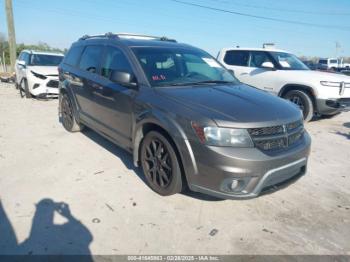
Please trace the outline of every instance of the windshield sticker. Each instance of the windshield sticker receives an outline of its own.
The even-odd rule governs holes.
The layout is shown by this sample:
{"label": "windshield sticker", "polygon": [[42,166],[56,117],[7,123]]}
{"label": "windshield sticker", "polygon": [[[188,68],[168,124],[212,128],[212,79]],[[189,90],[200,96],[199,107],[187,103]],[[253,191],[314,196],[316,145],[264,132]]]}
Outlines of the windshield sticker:
{"label": "windshield sticker", "polygon": [[153,81],[159,81],[166,80],[166,77],[165,76],[161,74],[162,75],[153,75],[152,78]]}
{"label": "windshield sticker", "polygon": [[210,67],[214,67],[221,68],[221,67],[214,59],[210,58],[202,58],[202,60],[204,60]]}

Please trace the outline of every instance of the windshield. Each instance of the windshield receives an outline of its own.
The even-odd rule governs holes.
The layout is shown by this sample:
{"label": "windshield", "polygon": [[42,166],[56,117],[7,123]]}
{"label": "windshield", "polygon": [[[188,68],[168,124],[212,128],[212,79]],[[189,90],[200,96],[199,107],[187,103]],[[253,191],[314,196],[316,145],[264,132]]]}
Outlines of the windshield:
{"label": "windshield", "polygon": [[143,48],[132,48],[145,73],[149,81],[152,86],[167,86],[182,85],[220,83],[239,83],[233,75],[219,64],[213,57],[203,51],[177,48]]}
{"label": "windshield", "polygon": [[309,70],[309,68],[300,60],[295,55],[287,53],[281,52],[271,52],[271,54],[274,58],[279,64],[283,70]]}
{"label": "windshield", "polygon": [[63,58],[63,56],[52,55],[34,54],[32,56],[31,54],[30,65],[37,66],[58,66],[61,62]]}

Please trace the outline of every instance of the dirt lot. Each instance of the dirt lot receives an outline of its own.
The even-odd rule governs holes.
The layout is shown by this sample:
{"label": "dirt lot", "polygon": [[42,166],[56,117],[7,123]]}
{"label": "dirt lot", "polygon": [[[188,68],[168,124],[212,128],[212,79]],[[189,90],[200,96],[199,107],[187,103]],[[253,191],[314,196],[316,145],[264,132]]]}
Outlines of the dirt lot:
{"label": "dirt lot", "polygon": [[90,130],[81,133],[71,134],[65,131],[58,122],[57,111],[57,100],[43,101],[22,99],[11,84],[0,84],[0,199],[0,253],[49,254],[80,254],[84,253],[101,254],[293,254],[350,254],[350,111],[329,119],[321,119],[305,125],[312,137],[312,151],[307,175],[285,189],[250,200],[218,200],[198,194],[180,194],[169,197],[162,197],[156,194],[145,185],[141,172],[133,167],[131,156]]}

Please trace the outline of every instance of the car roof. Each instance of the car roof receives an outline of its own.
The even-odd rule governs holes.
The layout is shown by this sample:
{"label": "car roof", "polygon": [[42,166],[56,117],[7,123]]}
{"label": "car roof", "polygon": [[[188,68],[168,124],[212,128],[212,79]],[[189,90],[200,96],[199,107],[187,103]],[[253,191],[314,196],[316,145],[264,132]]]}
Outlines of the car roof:
{"label": "car roof", "polygon": [[289,52],[281,49],[271,48],[251,48],[247,47],[249,48],[237,47],[233,47],[235,48],[223,48],[224,51],[243,50],[241,51],[261,51],[272,52],[276,52],[291,53]]}
{"label": "car roof", "polygon": [[93,44],[104,43],[106,42],[120,44],[129,47],[154,47],[175,48],[173,47],[182,48],[192,48],[199,49],[187,44],[175,42],[177,41],[166,37],[160,37],[143,35],[123,33],[111,34],[113,33],[107,33],[99,35],[91,36],[86,35],[82,37],[72,45],[85,45],[89,43]]}
{"label": "car roof", "polygon": [[24,50],[21,52],[26,52],[31,54],[35,54],[50,55],[60,56],[64,56],[64,54],[63,53],[55,52],[45,51],[29,50]]}

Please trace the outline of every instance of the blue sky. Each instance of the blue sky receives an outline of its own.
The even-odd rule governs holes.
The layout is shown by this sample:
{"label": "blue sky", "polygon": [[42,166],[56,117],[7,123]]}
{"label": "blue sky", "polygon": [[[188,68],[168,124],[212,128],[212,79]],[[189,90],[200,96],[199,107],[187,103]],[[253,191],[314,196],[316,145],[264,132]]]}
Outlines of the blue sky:
{"label": "blue sky", "polygon": [[[336,54],[336,41],[341,44],[340,56],[350,56],[350,0],[251,0],[181,0],[188,2],[259,16],[324,25],[331,25],[347,27],[347,29],[324,28],[276,22],[241,16],[185,5],[168,0],[30,0],[13,0],[17,43],[32,43],[45,42],[54,47],[65,48],[81,36],[85,34],[92,34],[108,32],[130,32],[166,36],[200,47],[216,55],[220,48],[234,46],[261,47],[263,42],[275,42],[278,48],[289,50],[298,55],[330,57]],[[0,32],[6,33],[6,21],[4,11],[4,0],[0,0]]]}

